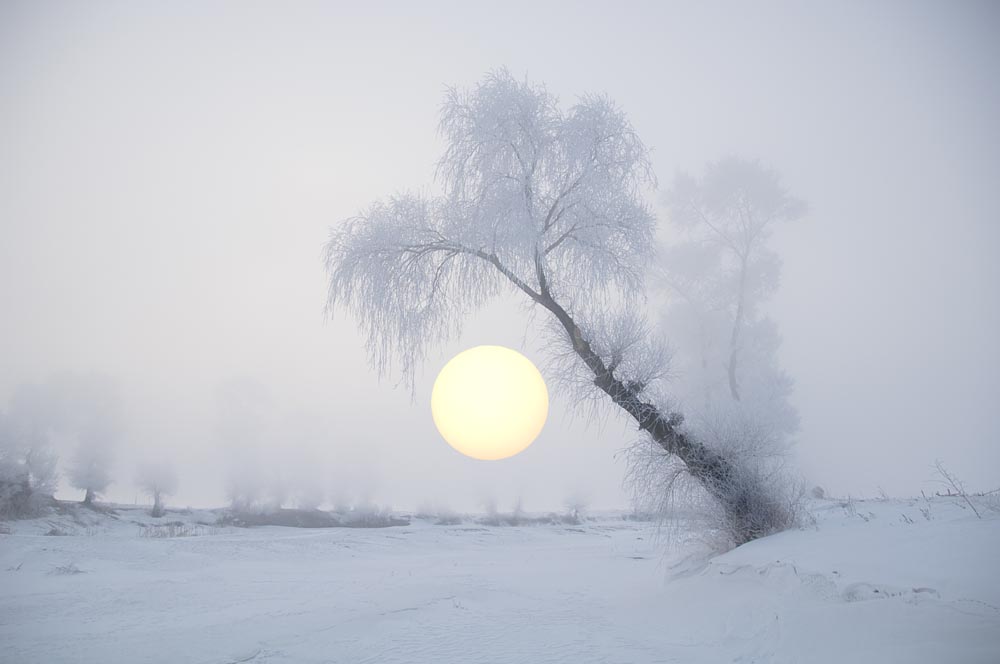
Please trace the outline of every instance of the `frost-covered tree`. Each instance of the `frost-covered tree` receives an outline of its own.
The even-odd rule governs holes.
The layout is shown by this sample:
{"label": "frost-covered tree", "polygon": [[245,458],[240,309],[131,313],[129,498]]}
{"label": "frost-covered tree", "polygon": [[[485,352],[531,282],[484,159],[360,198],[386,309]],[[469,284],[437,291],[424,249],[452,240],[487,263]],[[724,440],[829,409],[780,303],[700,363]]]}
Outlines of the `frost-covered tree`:
{"label": "frost-covered tree", "polygon": [[[774,322],[764,313],[763,306],[778,288],[780,261],[767,244],[773,227],[799,218],[804,214],[805,204],[786,193],[777,174],[754,161],[730,158],[709,165],[700,180],[686,174],[678,175],[665,197],[670,220],[678,240],[664,250],[658,272],[669,296],[662,318],[662,327],[673,343],[675,378],[672,391],[687,416],[688,431],[701,440],[709,440],[754,484],[770,486],[771,504],[755,508],[762,522],[778,522],[793,518],[797,489],[784,472],[784,459],[790,435],[798,428],[798,416],[789,399],[793,383],[776,360],[781,340]],[[653,454],[639,454],[631,456],[630,479],[644,496],[665,496],[685,482],[665,488],[661,478],[671,476],[671,463]]]}
{"label": "frost-covered tree", "polygon": [[761,314],[760,305],[772,296],[778,285],[780,261],[767,245],[774,227],[781,223],[798,220],[805,212],[805,204],[787,193],[775,171],[765,168],[759,162],[729,157],[708,165],[704,177],[699,180],[686,173],[678,174],[666,196],[671,222],[688,240],[670,247],[663,263],[667,283],[677,297],[678,306],[686,308],[689,316],[697,319],[704,363],[709,363],[705,355],[716,354],[715,363],[725,368],[728,392],[734,401],[741,401],[743,380],[758,378],[765,373],[776,374],[776,370],[765,371],[759,366],[743,367],[754,362],[771,361],[777,344],[777,334],[770,320]]}
{"label": "frost-covered tree", "polygon": [[330,445],[332,436],[322,420],[305,413],[298,413],[294,416],[286,418],[284,429],[287,433],[284,437],[285,445],[288,449],[285,461],[288,471],[287,475],[290,493],[299,509],[318,509],[325,499],[326,484],[330,477],[329,469],[325,467],[323,451]]}
{"label": "frost-covered tree", "polygon": [[46,501],[51,499],[56,487],[58,476],[56,470],[57,457],[43,435],[15,412],[7,415],[0,411],[0,517],[19,517],[31,515]]}
{"label": "frost-covered tree", "polygon": [[63,431],[76,440],[76,446],[71,458],[67,476],[72,486],[84,492],[83,504],[92,505],[111,483],[115,448],[121,435],[120,406],[117,388],[113,380],[106,376],[66,374],[52,378],[48,385],[54,399]]}
{"label": "frost-covered tree", "polygon": [[732,158],[709,164],[702,179],[680,173],[665,196],[671,223],[682,239],[666,249],[659,266],[670,297],[662,322],[675,347],[675,364],[679,377],[674,386],[691,420],[693,415],[713,438],[738,437],[734,444],[776,447],[797,428],[798,418],[788,399],[793,383],[776,361],[780,340],[775,322],[766,315],[761,306],[773,295],[779,283],[780,261],[767,244],[774,226],[799,219],[805,213],[805,205],[788,194],[776,173],[754,161]]}
{"label": "frost-covered tree", "polygon": [[6,459],[8,470],[14,468],[25,477],[32,496],[31,512],[41,503],[51,499],[58,486],[56,432],[61,420],[53,411],[51,402],[42,386],[34,384],[22,384],[15,389],[10,399],[7,416],[0,419],[0,454]]}
{"label": "frost-covered tree", "polygon": [[84,492],[83,505],[92,505],[111,483],[111,474],[110,465],[112,461],[110,446],[103,441],[80,441],[72,458],[67,475],[72,486]]}
{"label": "frost-covered tree", "polygon": [[316,482],[307,481],[299,486],[296,496],[296,501],[297,507],[301,509],[312,510],[318,509],[323,502],[325,498],[322,485]]}
{"label": "frost-covered tree", "polygon": [[643,298],[644,270],[652,262],[655,221],[642,195],[654,181],[648,151],[621,110],[605,96],[587,94],[565,111],[545,88],[515,79],[505,71],[497,71],[470,91],[448,90],[439,126],[447,145],[437,170],[440,188],[437,194],[402,193],[373,205],[332,231],[324,256],[329,275],[328,307],[345,306],[357,319],[366,336],[370,361],[381,373],[398,368],[409,381],[428,348],[459,333],[463,317],[499,294],[516,290],[547,315],[558,376],[565,385],[598,394],[621,409],[666,454],[676,457],[728,514],[734,540],[740,543],[769,532],[753,514],[769,494],[707,440],[696,439],[682,426],[683,416],[671,406],[663,386],[667,354],[652,336],[638,311]]}
{"label": "frost-covered tree", "polygon": [[248,378],[234,378],[225,381],[218,388],[216,394],[216,428],[226,456],[228,476],[226,480],[227,493],[232,507],[236,512],[256,512],[272,505],[269,489],[275,484],[274,477],[276,469],[271,467],[265,457],[267,441],[273,438],[275,406],[271,394],[263,384]]}
{"label": "frost-covered tree", "polygon": [[153,498],[153,507],[150,514],[154,517],[161,517],[164,513],[164,498],[175,493],[177,489],[178,480],[176,472],[172,465],[162,460],[157,462],[151,461],[142,464],[138,471],[137,483],[142,490]]}
{"label": "frost-covered tree", "polygon": [[575,491],[568,496],[564,503],[568,516],[574,521],[578,522],[582,520],[589,505],[589,500],[584,492],[580,491]]}

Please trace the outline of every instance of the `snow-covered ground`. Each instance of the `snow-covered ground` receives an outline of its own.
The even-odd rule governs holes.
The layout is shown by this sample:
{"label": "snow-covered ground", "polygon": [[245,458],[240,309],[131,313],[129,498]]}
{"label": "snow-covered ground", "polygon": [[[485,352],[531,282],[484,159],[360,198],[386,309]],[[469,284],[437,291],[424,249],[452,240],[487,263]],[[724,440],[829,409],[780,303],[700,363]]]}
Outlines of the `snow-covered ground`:
{"label": "snow-covered ground", "polygon": [[[954,499],[812,503],[815,526],[760,540],[709,560],[691,555],[696,545],[658,538],[655,526],[606,515],[577,526],[486,527],[470,523],[442,527],[416,518],[409,526],[375,529],[216,528],[197,524],[215,520],[213,512],[171,513],[157,522],[137,508],[117,510],[116,519],[78,508],[50,518],[1,524],[11,533],[0,535],[0,663],[100,662],[434,662],[793,662],[1000,662],[1000,514],[988,512],[981,521]],[[148,528],[146,524],[173,522],[185,525]]]}

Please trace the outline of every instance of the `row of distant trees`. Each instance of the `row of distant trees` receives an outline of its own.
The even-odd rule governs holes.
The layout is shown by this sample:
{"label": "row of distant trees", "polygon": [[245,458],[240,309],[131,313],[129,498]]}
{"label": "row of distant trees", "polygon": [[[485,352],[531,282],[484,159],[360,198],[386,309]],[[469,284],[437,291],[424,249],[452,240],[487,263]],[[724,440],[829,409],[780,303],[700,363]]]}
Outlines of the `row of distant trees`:
{"label": "row of distant trees", "polygon": [[[124,409],[113,379],[105,375],[64,373],[17,387],[5,407],[0,409],[0,517],[15,517],[36,514],[49,502],[61,484],[82,491],[82,503],[92,506],[118,477],[123,464],[115,457],[125,439]],[[369,466],[351,450],[343,450],[335,473],[322,462],[331,438],[330,423],[305,413],[282,413],[264,385],[248,379],[232,379],[221,384],[216,392],[214,441],[227,472],[226,487],[231,506],[238,512],[268,511],[290,505],[312,510],[326,503],[341,511],[372,502],[373,481]],[[153,515],[162,515],[166,498],[177,493],[178,477],[174,466],[164,453],[132,449],[142,457],[127,478],[151,498]]]}
{"label": "row of distant trees", "polygon": [[[41,383],[23,385],[16,389],[5,411],[0,411],[0,516],[12,518],[34,515],[52,501],[62,474],[68,481],[69,485],[83,492],[83,504],[93,505],[112,483],[113,456],[121,431],[119,399],[113,381],[106,376],[93,374],[86,375],[65,373],[53,376]],[[163,515],[165,497],[176,491],[177,477],[172,467],[164,463],[143,462],[137,470],[136,483],[153,498],[153,516]]]}

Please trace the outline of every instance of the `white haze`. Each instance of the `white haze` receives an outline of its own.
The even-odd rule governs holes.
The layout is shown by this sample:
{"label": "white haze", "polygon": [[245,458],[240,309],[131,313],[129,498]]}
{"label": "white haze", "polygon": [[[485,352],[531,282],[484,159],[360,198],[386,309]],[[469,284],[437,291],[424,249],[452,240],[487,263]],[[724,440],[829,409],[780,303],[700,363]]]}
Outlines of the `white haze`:
{"label": "white haze", "polygon": [[[797,382],[792,399],[803,417],[795,454],[806,480],[837,494],[913,494],[930,487],[938,457],[974,490],[1000,484],[1000,288],[1000,76],[1000,12],[993,3],[609,3],[391,4],[365,9],[330,3],[5,3],[0,17],[0,410],[23,384],[42,384],[61,372],[106,374],[116,381],[123,411],[109,500],[134,501],[139,468],[148,460],[170,458],[180,479],[172,504],[211,505],[225,502],[234,458],[266,476],[276,468],[292,487],[319,484],[327,496],[414,508],[426,503],[475,510],[491,499],[506,509],[520,496],[526,509],[557,509],[572,494],[603,508],[625,505],[619,451],[635,437],[621,419],[589,424],[574,419],[558,394],[542,437],[521,456],[488,464],[461,457],[439,439],[429,415],[429,388],[437,370],[455,352],[478,343],[511,345],[543,364],[532,323],[515,301],[487,309],[418,377],[416,396],[371,372],[354,322],[341,314],[324,323],[325,280],[319,254],[330,227],[381,196],[429,185],[441,144],[435,132],[444,87],[471,85],[496,66],[544,83],[566,103],[585,92],[605,92],[625,110],[648,147],[661,182],[730,154],[759,159],[780,172],[789,190],[811,206],[805,220],[776,230],[772,244],[784,261],[781,287],[768,309],[783,334],[780,362]],[[64,482],[60,497],[81,496]]]}

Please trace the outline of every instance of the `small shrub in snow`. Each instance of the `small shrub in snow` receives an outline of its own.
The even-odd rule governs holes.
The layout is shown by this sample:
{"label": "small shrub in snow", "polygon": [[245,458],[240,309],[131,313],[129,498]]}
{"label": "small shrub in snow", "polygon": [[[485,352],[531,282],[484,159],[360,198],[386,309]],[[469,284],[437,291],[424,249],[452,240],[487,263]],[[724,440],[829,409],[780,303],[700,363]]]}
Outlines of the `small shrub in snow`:
{"label": "small shrub in snow", "polygon": [[449,508],[430,503],[426,503],[419,506],[414,516],[419,519],[431,521],[436,525],[457,525],[463,522],[463,517]]}
{"label": "small shrub in snow", "polygon": [[995,490],[978,495],[983,505],[988,509],[994,512],[1000,512],[1000,489]]}
{"label": "small shrub in snow", "polygon": [[464,522],[460,515],[453,513],[440,513],[434,522],[434,525],[459,525]]}
{"label": "small shrub in snow", "polygon": [[936,471],[940,478],[942,483],[948,487],[948,495],[954,495],[962,498],[966,504],[970,507],[977,518],[981,519],[983,518],[973,502],[969,497],[965,489],[963,482],[943,466],[942,462],[938,460],[935,464]]}
{"label": "small shrub in snow", "polygon": [[258,510],[243,512],[235,510],[219,520],[219,525],[231,525],[243,527],[252,526],[279,526],[304,528],[331,527],[339,525],[338,519],[329,513],[319,510],[273,509],[269,510]]}
{"label": "small shrub in snow", "polygon": [[409,520],[399,517],[395,517],[389,509],[370,505],[364,505],[356,507],[347,513],[340,516],[342,522],[338,525],[349,527],[376,528],[395,526],[409,525]]}
{"label": "small shrub in snow", "polygon": [[929,498],[922,489],[921,495],[924,502],[924,506],[918,508],[920,512],[926,521],[930,521],[932,519],[931,510],[931,503]]}
{"label": "small shrub in snow", "polygon": [[171,538],[201,536],[218,532],[217,529],[208,529],[203,526],[193,526],[179,522],[174,523],[143,526],[140,532],[140,537],[157,539],[162,538]]}
{"label": "small shrub in snow", "polygon": [[572,518],[575,523],[579,523],[585,519],[585,513],[588,506],[588,501],[581,493],[575,493],[568,498],[565,502],[565,506],[567,511],[567,515]]}
{"label": "small shrub in snow", "polygon": [[475,524],[494,527],[516,527],[550,525],[579,525],[580,520],[571,514],[563,514],[552,512],[538,516],[532,516],[522,511],[515,510],[509,513],[496,512],[486,514],[475,519]]}
{"label": "small shrub in snow", "polygon": [[660,518],[659,515],[651,511],[641,509],[634,507],[630,512],[622,515],[622,520],[626,521],[645,522],[655,522]]}

